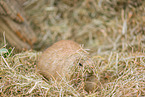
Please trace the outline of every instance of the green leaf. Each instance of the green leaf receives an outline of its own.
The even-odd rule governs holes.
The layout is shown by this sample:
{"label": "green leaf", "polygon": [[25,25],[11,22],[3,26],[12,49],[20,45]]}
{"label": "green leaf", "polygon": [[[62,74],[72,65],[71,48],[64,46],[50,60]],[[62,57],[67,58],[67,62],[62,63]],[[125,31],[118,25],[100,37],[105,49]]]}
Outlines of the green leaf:
{"label": "green leaf", "polygon": [[0,50],[0,54],[4,54],[8,52],[9,51],[5,48],[1,48]]}

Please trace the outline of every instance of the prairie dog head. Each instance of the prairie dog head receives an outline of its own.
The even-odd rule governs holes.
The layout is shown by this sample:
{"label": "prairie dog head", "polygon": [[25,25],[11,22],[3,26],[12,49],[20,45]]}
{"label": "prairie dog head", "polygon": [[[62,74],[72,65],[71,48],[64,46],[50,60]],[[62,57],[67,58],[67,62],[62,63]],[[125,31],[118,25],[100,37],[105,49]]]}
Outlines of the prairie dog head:
{"label": "prairie dog head", "polygon": [[[55,43],[44,51],[41,56],[38,63],[38,72],[44,76],[45,78],[49,80],[50,79],[57,80],[55,81],[66,80],[71,81],[72,83],[77,85],[78,83],[78,82],[82,81],[81,79],[87,80],[87,77],[93,75],[93,68],[92,70],[93,63],[89,57],[88,53],[77,43],[73,41],[69,40],[62,40],[60,41]],[[80,78],[79,80],[77,79]]]}

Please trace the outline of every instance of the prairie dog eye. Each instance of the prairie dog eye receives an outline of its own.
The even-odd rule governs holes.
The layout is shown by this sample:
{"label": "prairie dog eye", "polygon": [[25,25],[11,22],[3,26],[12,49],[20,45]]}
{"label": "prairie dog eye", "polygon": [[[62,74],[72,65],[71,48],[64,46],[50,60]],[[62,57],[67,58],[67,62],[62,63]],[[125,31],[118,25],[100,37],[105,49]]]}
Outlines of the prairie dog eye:
{"label": "prairie dog eye", "polygon": [[79,65],[79,66],[83,66],[80,62]]}

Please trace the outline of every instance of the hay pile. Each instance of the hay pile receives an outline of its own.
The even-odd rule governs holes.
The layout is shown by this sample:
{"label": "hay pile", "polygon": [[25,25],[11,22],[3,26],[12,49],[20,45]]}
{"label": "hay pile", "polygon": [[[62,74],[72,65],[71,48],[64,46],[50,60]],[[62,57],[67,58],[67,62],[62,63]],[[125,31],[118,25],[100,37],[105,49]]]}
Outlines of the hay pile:
{"label": "hay pile", "polygon": [[[92,93],[88,93],[82,90],[82,92],[75,88],[67,82],[57,83],[53,81],[48,81],[41,78],[43,77],[36,72],[36,68],[37,58],[40,56],[41,52],[32,51],[28,51],[16,54],[13,53],[1,54],[0,59],[0,96],[6,97],[11,96],[91,96],[105,97],[116,96],[114,97],[123,96],[145,96],[145,53],[144,55],[145,47],[145,4],[144,0],[79,0],[49,0],[48,2],[37,0],[26,0],[23,6],[34,30],[39,34],[41,34],[39,38],[42,41],[38,46],[49,44],[49,45],[58,40],[64,39],[68,39],[75,40],[76,42],[85,44],[85,47],[91,49],[90,51],[92,56],[92,58],[96,65],[95,69],[96,71],[96,75],[101,85],[101,89]],[[0,52],[5,52],[0,47]],[[40,31],[43,33],[38,33]]]}
{"label": "hay pile", "polygon": [[40,53],[29,51],[26,52],[13,55],[15,56],[10,56],[5,58],[1,56],[0,64],[1,62],[0,69],[0,83],[1,89],[0,93],[1,97],[12,96],[71,96],[102,96],[100,97],[107,96],[116,96],[114,97],[121,96],[144,96],[145,94],[145,81],[144,83],[145,77],[145,55],[142,53],[114,53],[104,54],[104,57],[98,56],[94,56],[93,58],[96,63],[95,71],[96,69],[96,75],[101,84],[101,89],[95,92],[89,94],[82,89],[82,92],[78,92],[80,91],[80,89],[72,87],[72,85],[68,84],[70,82],[66,82],[62,81],[61,83],[57,83],[57,82],[51,80],[49,81],[42,79],[43,77],[37,73],[36,72],[36,61],[37,57],[42,53]]}
{"label": "hay pile", "polygon": [[45,44],[49,45],[53,43],[58,40],[67,39],[75,40],[77,42],[83,44],[85,43],[85,46],[89,46],[89,48],[93,48],[93,49],[97,48],[101,50],[105,51],[109,49],[112,51],[113,50],[111,49],[116,50],[126,51],[128,48],[135,47],[145,41],[144,30],[145,30],[144,25],[145,20],[144,16],[145,10],[144,11],[145,2],[142,0],[108,0],[70,0],[72,1],[64,0],[50,0],[47,2],[44,0],[38,1],[40,0],[38,0],[31,2],[29,0],[25,3],[24,8],[28,17],[27,19],[31,21],[32,26],[35,31],[39,34],[41,43],[38,44],[40,45]]}

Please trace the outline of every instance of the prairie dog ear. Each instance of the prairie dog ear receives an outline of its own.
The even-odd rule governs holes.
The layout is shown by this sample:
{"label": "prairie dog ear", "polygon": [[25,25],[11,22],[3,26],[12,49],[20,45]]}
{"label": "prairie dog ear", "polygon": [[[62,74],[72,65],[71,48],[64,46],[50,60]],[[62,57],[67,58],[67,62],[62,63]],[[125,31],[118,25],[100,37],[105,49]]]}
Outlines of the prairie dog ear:
{"label": "prairie dog ear", "polygon": [[92,67],[93,69],[94,63],[90,58],[88,59],[87,59],[83,62],[83,66],[91,69]]}

